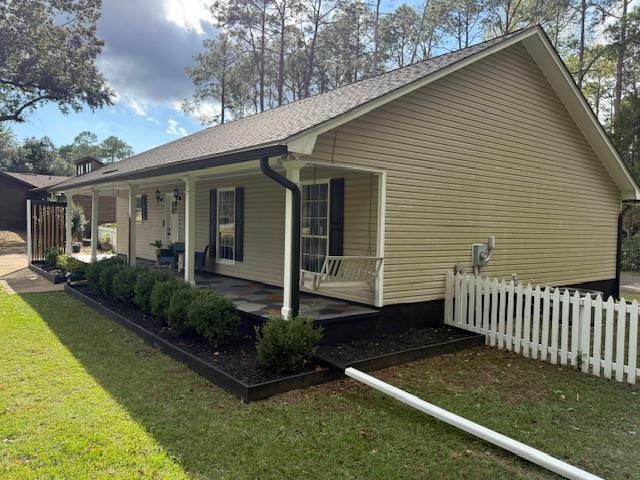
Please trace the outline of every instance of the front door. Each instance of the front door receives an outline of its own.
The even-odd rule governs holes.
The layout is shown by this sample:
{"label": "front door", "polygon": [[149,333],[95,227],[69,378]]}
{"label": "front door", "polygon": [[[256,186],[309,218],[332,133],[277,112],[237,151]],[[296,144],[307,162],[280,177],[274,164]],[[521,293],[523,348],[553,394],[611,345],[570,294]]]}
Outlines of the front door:
{"label": "front door", "polygon": [[167,245],[180,241],[179,236],[179,224],[178,203],[175,199],[173,193],[167,193],[165,196],[165,226],[165,239],[164,244]]}

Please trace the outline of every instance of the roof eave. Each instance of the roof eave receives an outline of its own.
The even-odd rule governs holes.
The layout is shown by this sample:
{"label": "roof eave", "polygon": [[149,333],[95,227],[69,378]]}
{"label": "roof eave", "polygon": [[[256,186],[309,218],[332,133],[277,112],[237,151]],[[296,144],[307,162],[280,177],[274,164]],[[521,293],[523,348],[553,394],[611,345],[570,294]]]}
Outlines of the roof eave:
{"label": "roof eave", "polygon": [[[73,189],[92,187],[96,187],[102,184],[110,184],[117,182],[130,181],[191,171],[211,167],[246,162],[265,156],[269,157],[286,155],[288,150],[286,145],[277,144],[265,146],[248,150],[244,150],[211,156],[202,157],[140,170],[111,175],[104,178],[93,177],[85,181],[76,182],[71,184],[62,183],[54,186],[50,191],[57,192]],[[101,170],[96,170],[97,175]]]}

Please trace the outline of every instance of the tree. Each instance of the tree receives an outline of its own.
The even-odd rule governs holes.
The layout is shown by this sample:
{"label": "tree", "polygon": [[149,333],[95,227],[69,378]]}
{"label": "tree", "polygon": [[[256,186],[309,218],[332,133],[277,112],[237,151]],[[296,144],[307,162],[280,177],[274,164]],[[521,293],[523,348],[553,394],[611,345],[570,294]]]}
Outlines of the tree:
{"label": "tree", "polygon": [[445,34],[452,36],[455,40],[458,49],[467,48],[476,38],[478,33],[476,28],[481,19],[482,4],[480,0],[454,0],[448,4],[445,3],[444,12],[444,16],[442,21]]}
{"label": "tree", "polygon": [[110,164],[130,156],[134,153],[132,147],[124,141],[115,136],[109,136],[102,141],[100,145],[100,158]]}
{"label": "tree", "polygon": [[[380,34],[379,34],[381,50],[385,52],[385,60],[389,61],[393,67],[402,67],[413,62],[420,38],[418,32],[421,19],[413,7],[405,4],[400,6],[397,10],[384,18],[380,23]],[[376,64],[374,60],[374,69]]]}
{"label": "tree", "polygon": [[18,148],[12,131],[0,124],[0,170],[12,170],[15,166],[18,156],[17,152]]}
{"label": "tree", "polygon": [[239,48],[232,43],[227,33],[221,32],[216,40],[205,39],[203,45],[205,50],[194,57],[195,64],[187,68],[187,72],[195,84],[195,90],[191,102],[184,102],[183,109],[189,113],[198,112],[200,106],[213,97],[220,105],[220,115],[196,114],[203,123],[225,123],[226,115],[232,88],[230,84],[237,81],[238,70],[236,67],[241,55]]}
{"label": "tree", "polygon": [[45,136],[41,138],[30,137],[24,140],[19,152],[19,159],[15,166],[15,171],[27,172],[39,174],[60,175],[71,175],[71,168],[70,164],[61,158],[55,146],[49,137]]}
{"label": "tree", "polygon": [[101,147],[98,143],[98,139],[95,133],[88,131],[84,131],[77,134],[72,143],[72,144],[61,146],[59,152],[64,159],[70,163],[78,159],[86,157],[93,157],[97,159],[101,159],[102,153]]}
{"label": "tree", "polygon": [[107,87],[106,82],[96,65],[96,59],[103,47],[103,42],[96,37],[96,25],[101,9],[101,0],[32,0],[26,1],[0,1],[0,122],[13,121],[22,123],[29,112],[47,102],[55,102],[63,113],[82,110],[83,104],[95,109],[112,104],[112,91]]}

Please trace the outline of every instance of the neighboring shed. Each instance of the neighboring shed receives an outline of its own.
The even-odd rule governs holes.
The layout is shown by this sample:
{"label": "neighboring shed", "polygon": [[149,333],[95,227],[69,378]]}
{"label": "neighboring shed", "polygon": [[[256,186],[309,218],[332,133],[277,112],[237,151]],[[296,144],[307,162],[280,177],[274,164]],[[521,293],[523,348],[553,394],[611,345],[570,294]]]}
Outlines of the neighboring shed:
{"label": "neighboring shed", "polygon": [[6,172],[0,171],[0,211],[0,229],[21,230],[26,230],[26,200],[29,198],[39,198],[46,195],[46,189],[64,181],[71,177],[46,175],[28,173]]}

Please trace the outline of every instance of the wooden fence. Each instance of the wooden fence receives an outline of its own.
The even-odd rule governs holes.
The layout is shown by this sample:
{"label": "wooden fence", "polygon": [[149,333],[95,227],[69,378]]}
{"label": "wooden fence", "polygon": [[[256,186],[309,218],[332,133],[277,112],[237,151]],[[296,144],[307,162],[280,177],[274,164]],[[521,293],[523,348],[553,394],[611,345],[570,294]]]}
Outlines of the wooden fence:
{"label": "wooden fence", "polygon": [[54,248],[63,251],[65,244],[65,218],[66,202],[61,202],[34,200],[28,200],[29,215],[28,232],[28,249],[30,262],[44,261],[47,250]]}
{"label": "wooden fence", "polygon": [[486,344],[518,353],[524,356],[563,365],[569,364],[581,368],[583,372],[634,384],[640,373],[638,367],[638,304],[636,300],[630,303],[622,299],[617,303],[610,297],[604,301],[600,294],[594,295],[573,290],[526,285],[516,282],[470,276],[449,272],[446,277],[445,324],[487,335]]}

